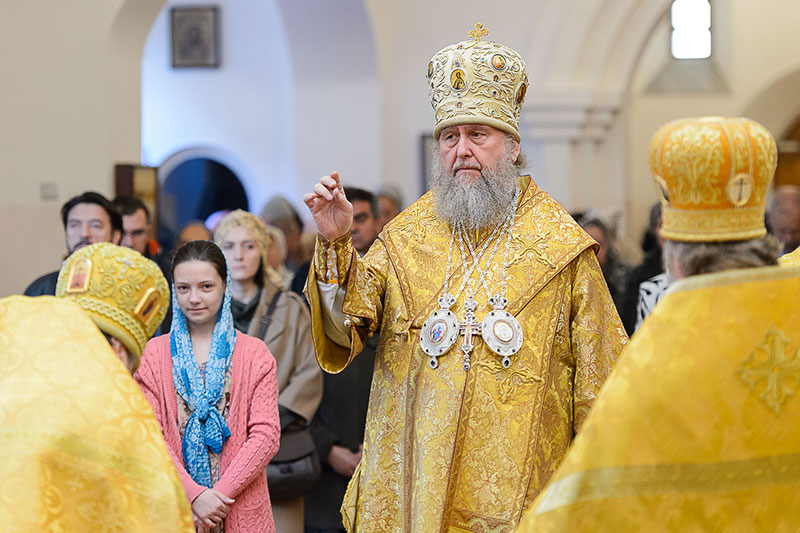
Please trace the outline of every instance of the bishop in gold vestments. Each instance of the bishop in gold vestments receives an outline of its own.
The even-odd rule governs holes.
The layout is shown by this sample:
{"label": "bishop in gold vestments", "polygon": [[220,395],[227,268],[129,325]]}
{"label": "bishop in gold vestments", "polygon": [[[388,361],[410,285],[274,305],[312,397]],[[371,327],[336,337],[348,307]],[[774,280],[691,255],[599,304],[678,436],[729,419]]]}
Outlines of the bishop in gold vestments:
{"label": "bishop in gold vestments", "polygon": [[[343,370],[362,349],[365,335],[379,334],[362,458],[352,478],[343,505],[344,524],[349,531],[402,532],[510,532],[557,467],[627,339],[600,270],[591,238],[528,176],[520,177],[518,119],[528,83],[524,63],[517,53],[501,44],[479,40],[487,31],[478,25],[471,40],[449,46],[435,55],[427,70],[437,119],[433,135],[438,141],[432,190],[389,223],[363,258],[357,255],[348,236],[352,210],[336,173],[323,177],[303,199],[313,213],[320,232],[307,285],[317,357],[323,369],[333,373]],[[493,221],[481,218],[487,212],[495,215]]]}
{"label": "bishop in gold vestments", "polygon": [[522,533],[589,531],[736,531],[749,532],[798,531],[800,527],[800,328],[800,268],[771,266],[696,276],[677,281],[632,338],[559,471],[523,521]]}
{"label": "bishop in gold vestments", "polygon": [[[509,260],[507,308],[519,321],[525,334],[523,346],[506,370],[499,357],[478,340],[469,372],[463,369],[459,340],[433,370],[418,340],[422,324],[437,307],[445,275],[450,227],[433,215],[431,192],[392,221],[362,260],[346,238],[327,247],[318,245],[308,284],[317,356],[324,371],[339,372],[362,350],[364,334],[381,329],[369,407],[363,457],[345,497],[346,523],[351,531],[512,531],[523,512],[551,476],[566,451],[626,339],[598,265],[591,240],[558,205],[529,178],[522,178],[525,190],[520,200]],[[346,289],[343,311],[353,319],[352,345],[348,350],[326,338],[317,281],[328,281],[330,258],[335,257],[339,285]],[[453,284],[461,284],[464,269],[454,265]],[[487,237],[488,230],[475,237],[479,247]],[[464,295],[453,307],[460,310]],[[478,308],[479,317],[489,307]]]}
{"label": "bishop in gold vestments", "polygon": [[707,117],[674,121],[658,130],[650,145],[650,163],[665,215],[661,231],[668,274],[677,280],[633,337],[559,470],[522,521],[521,533],[565,532],[676,531],[794,532],[800,528],[800,267],[777,265],[778,243],[764,236],[764,199],[777,162],[775,141],[764,127],[748,119]]}
{"label": "bishop in gold vestments", "polygon": [[193,532],[191,510],[149,404],[90,317],[74,302],[47,296],[33,298],[16,296],[0,299],[0,531],[20,533],[43,532]]}

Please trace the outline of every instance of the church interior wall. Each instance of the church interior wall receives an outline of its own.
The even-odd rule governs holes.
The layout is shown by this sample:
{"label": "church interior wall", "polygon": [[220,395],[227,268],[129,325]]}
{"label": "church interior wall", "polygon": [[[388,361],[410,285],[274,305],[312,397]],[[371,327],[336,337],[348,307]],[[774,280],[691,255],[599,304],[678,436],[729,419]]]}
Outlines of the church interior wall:
{"label": "church interior wall", "polygon": [[746,115],[763,123],[778,140],[800,111],[800,92],[786,90],[769,92],[769,88],[792,74],[800,71],[800,46],[792,21],[800,19],[800,3],[785,0],[763,3],[746,0],[724,0],[713,2],[712,27],[712,57],[727,84],[727,90],[703,93],[687,92],[655,92],[648,89],[654,76],[669,60],[669,20],[664,18],[649,42],[631,82],[629,107],[627,172],[628,208],[631,212],[632,227],[644,228],[648,207],[657,200],[647,161],[648,144],[653,133],[664,123],[681,117],[712,115]]}
{"label": "church interior wall", "polygon": [[[584,209],[590,201],[619,219],[624,236],[637,241],[654,197],[646,157],[650,136],[664,122],[681,116],[750,114],[780,136],[800,114],[800,58],[793,21],[800,19],[800,4],[791,0],[714,0],[715,62],[728,87],[719,92],[653,92],[651,82],[668,60],[668,0],[501,1],[489,7],[479,0],[393,3],[376,0],[340,0],[341,11],[313,4],[308,10],[289,0],[223,2],[226,9],[254,10],[274,18],[257,28],[271,35],[243,35],[254,30],[258,17],[222,28],[251,49],[246,62],[257,82],[227,80],[230,96],[192,87],[195,103],[211,102],[230,113],[229,138],[212,137],[212,126],[204,125],[208,137],[179,136],[169,123],[153,131],[153,111],[141,106],[145,42],[165,0],[85,0],[69,3],[12,2],[0,19],[4,92],[0,102],[2,156],[0,160],[0,241],[8,252],[0,256],[0,296],[19,292],[35,277],[56,267],[65,250],[58,208],[68,198],[89,188],[113,195],[111,173],[114,162],[160,163],[176,152],[197,143],[236,157],[254,209],[275,188],[286,191],[300,208],[299,196],[322,174],[334,169],[368,188],[383,182],[401,187],[408,203],[422,193],[420,136],[430,134],[433,119],[425,84],[425,68],[434,51],[464,38],[477,21],[492,30],[490,37],[519,50],[529,63],[532,85],[526,104],[531,113],[523,117],[524,143],[536,179],[569,209]],[[172,75],[185,77],[171,87],[173,97],[189,94],[188,79],[198,81],[201,73],[169,72],[166,55],[160,66]],[[221,20],[236,21],[236,12],[228,12]],[[254,110],[251,117],[241,114],[244,107]],[[160,45],[166,54],[166,33]]]}
{"label": "church interior wall", "polygon": [[345,184],[375,190],[382,181],[380,162],[382,152],[380,138],[380,87],[376,49],[372,26],[367,8],[362,0],[303,0],[277,0],[286,29],[294,78],[294,154],[295,176],[292,198],[304,219],[311,219],[300,199],[303,194],[309,191],[322,175],[338,170]]}
{"label": "church interior wall", "polygon": [[[57,268],[65,251],[63,231],[58,212],[64,200],[89,188],[105,194],[111,194],[110,168],[114,159],[110,151],[114,142],[109,131],[110,118],[116,108],[116,99],[108,94],[109,32],[126,0],[105,0],[101,2],[5,2],[0,20],[0,65],[3,87],[0,105],[0,242],[4,250],[0,257],[0,296],[19,293],[36,277]],[[149,0],[135,0],[146,14]]]}
{"label": "church interior wall", "polygon": [[205,147],[209,153],[234,154],[238,163],[235,169],[247,192],[251,207],[258,209],[272,193],[295,196],[292,139],[294,123],[293,114],[294,85],[287,40],[277,4],[270,1],[261,2],[221,0],[219,4],[220,66],[216,68],[175,68],[171,67],[170,12],[172,7],[183,5],[179,2],[167,2],[159,14],[146,41],[142,61],[142,162],[150,166],[159,166],[174,153],[190,148]]}

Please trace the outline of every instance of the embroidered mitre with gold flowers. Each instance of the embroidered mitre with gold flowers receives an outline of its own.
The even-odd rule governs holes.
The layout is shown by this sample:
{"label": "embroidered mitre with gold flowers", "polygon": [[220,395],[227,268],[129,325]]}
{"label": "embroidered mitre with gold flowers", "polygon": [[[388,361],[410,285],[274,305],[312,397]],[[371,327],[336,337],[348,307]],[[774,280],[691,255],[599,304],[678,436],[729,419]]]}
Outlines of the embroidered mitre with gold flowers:
{"label": "embroidered mitre with gold flowers", "polygon": [[56,289],[56,296],[72,299],[82,307],[102,331],[117,338],[137,360],[141,358],[145,344],[154,333],[165,317],[170,301],[169,286],[159,267],[153,262],[134,250],[109,243],[96,243],[77,250],[66,260],[60,272]]}
{"label": "embroidered mitre with gold flowers", "polygon": [[775,140],[766,128],[757,122],[744,118],[702,117],[676,120],[661,127],[652,138],[649,149],[649,164],[662,206],[662,236],[670,240],[696,242],[715,242],[752,239],[762,237],[767,233],[764,224],[765,196],[777,165],[777,153]]}

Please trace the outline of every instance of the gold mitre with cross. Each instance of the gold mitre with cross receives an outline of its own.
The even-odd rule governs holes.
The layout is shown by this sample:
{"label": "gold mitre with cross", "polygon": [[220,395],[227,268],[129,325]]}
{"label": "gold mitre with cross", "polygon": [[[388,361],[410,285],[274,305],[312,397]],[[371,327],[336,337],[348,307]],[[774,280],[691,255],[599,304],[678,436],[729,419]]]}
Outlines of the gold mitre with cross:
{"label": "gold mitre with cross", "polygon": [[764,222],[766,193],[774,174],[777,162],[776,142],[765,126],[746,118],[702,117],[675,120],[661,127],[652,138],[649,148],[649,164],[662,207],[662,221],[661,234],[664,238],[677,241],[704,242],[738,241],[763,237],[766,233]]}
{"label": "gold mitre with cross", "polygon": [[170,302],[169,286],[159,267],[153,262],[134,250],[109,243],[97,243],[79,249],[69,256],[60,270],[55,295],[72,299],[84,309],[103,332],[117,338],[137,360],[141,357],[146,342],[154,333],[164,318]]}
{"label": "gold mitre with cross", "polygon": [[525,63],[517,52],[501,44],[481,39],[490,32],[479,23],[468,33],[472,40],[464,41],[446,47],[435,54],[428,65],[427,77],[431,103],[435,111],[436,122],[433,134],[437,140],[443,128],[463,124],[482,124],[492,126],[510,134],[518,141],[520,140],[519,123],[521,109],[528,87],[528,79]]}

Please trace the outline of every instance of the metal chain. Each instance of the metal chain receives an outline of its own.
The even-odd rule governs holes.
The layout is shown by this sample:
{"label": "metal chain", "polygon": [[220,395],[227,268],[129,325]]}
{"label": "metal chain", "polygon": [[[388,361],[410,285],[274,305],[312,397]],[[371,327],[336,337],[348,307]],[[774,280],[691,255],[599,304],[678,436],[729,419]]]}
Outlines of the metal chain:
{"label": "metal chain", "polygon": [[444,285],[443,295],[446,296],[448,295],[451,267],[451,261],[453,253],[453,248],[454,240],[456,232],[456,226],[454,223],[451,235],[451,239],[449,249],[447,265],[446,274]]}
{"label": "metal chain", "polygon": [[[514,207],[511,214],[510,228],[509,228],[505,251],[503,265],[503,274],[501,284],[501,291],[500,296],[502,300],[505,296],[507,286],[508,268],[508,259],[510,247],[512,239],[513,231],[517,209],[517,203],[521,189],[518,188],[515,194],[514,201]],[[486,296],[490,297],[488,291]]]}
{"label": "metal chain", "polygon": [[[488,273],[497,249],[506,231],[508,231],[508,235],[505,249],[501,284],[502,290],[500,297],[504,297],[506,289],[508,266],[508,257],[515,219],[517,203],[521,189],[517,188],[512,203],[512,207],[509,213],[501,223],[502,229],[496,240],[490,257],[484,269],[480,269],[479,262],[483,254],[483,249],[477,258],[471,242],[466,238],[468,247],[475,263],[473,269],[477,265],[479,275],[478,286],[483,288],[488,298],[492,298],[486,283],[486,274]],[[463,249],[463,242],[466,231],[461,225],[459,235],[459,244],[461,248],[462,256],[462,260],[466,264],[466,258]],[[474,291],[470,282],[470,296],[474,296]],[[494,236],[494,232],[487,240],[487,245]]]}
{"label": "metal chain", "polygon": [[[457,300],[467,284],[476,268],[476,264],[467,269],[468,265],[462,248],[462,259],[464,266],[464,276],[461,285],[455,295],[453,295],[453,301]],[[444,294],[446,297],[448,291],[451,271],[451,260],[454,249],[453,247],[455,234],[459,225],[454,223],[451,235],[451,240],[449,250],[448,263],[444,288]],[[503,222],[495,227],[478,255],[482,257]],[[459,245],[463,247],[461,240]],[[480,269],[478,265],[479,273]],[[459,238],[461,239],[460,233]]]}

